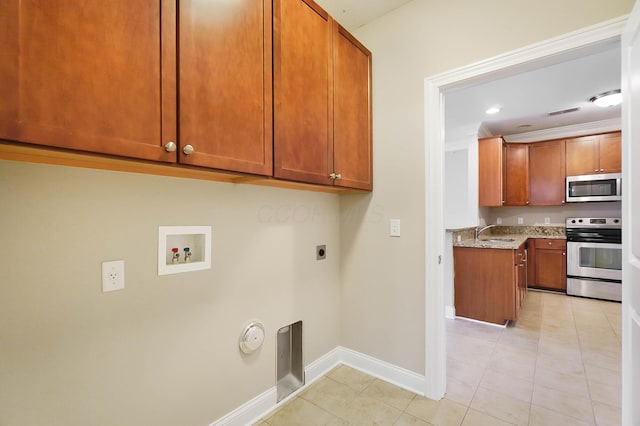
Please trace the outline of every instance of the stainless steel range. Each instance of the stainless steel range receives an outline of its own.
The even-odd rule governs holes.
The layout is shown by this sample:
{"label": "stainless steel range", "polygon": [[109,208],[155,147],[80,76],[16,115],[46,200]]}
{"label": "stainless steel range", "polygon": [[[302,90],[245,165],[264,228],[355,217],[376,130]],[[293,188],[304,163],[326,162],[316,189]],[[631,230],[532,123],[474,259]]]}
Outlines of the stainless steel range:
{"label": "stainless steel range", "polygon": [[567,294],[616,301],[621,301],[622,295],[621,281],[622,275],[621,218],[567,218],[566,223],[567,245]]}

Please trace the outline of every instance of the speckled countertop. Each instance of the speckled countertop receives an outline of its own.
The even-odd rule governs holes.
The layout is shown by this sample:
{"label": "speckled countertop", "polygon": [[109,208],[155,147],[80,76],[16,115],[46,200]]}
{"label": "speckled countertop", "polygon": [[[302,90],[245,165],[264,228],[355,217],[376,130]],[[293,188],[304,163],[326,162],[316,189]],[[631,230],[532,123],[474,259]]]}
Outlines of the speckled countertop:
{"label": "speckled countertop", "polygon": [[[530,238],[566,239],[565,228],[561,226],[494,226],[482,232],[478,240],[474,239],[475,228],[469,228],[458,230],[453,232],[453,247],[459,247],[485,248],[500,249],[518,249],[520,245]],[[496,241],[496,239],[505,240],[514,240],[512,241]],[[460,235],[460,241],[457,240]]]}

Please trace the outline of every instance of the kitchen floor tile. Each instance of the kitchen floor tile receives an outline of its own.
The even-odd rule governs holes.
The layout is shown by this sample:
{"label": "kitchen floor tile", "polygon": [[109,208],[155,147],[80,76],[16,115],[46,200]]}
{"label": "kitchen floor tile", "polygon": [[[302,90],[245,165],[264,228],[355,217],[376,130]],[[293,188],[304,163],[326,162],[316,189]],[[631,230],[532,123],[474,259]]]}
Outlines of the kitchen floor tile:
{"label": "kitchen floor tile", "polygon": [[447,337],[447,385],[445,399],[433,401],[375,378],[345,365],[338,366],[268,417],[258,422],[255,426],[322,425],[411,425],[424,426],[455,425],[527,425],[536,426],[559,425],[607,425],[619,425],[621,416],[620,375],[621,360],[620,329],[620,304],[529,290],[526,296],[519,321],[504,328],[457,319],[446,321]]}

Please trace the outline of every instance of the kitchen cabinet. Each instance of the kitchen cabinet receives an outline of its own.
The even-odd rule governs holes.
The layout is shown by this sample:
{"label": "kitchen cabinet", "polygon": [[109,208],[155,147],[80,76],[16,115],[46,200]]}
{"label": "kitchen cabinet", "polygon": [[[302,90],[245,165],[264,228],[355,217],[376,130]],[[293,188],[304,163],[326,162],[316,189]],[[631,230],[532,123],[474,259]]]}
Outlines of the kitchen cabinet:
{"label": "kitchen cabinet", "polygon": [[544,289],[566,292],[566,240],[560,239],[532,239],[529,245],[529,266],[531,270],[529,274],[529,286]]}
{"label": "kitchen cabinet", "polygon": [[330,15],[311,0],[275,0],[274,8],[274,177],[298,181],[363,189],[372,189],[371,114],[371,53],[333,20]]}
{"label": "kitchen cabinet", "polygon": [[107,2],[35,1],[8,0],[0,2],[0,46],[0,139],[152,160],[174,162],[177,153],[164,150],[164,143],[176,140],[176,1],[142,1],[115,0]]}
{"label": "kitchen cabinet", "polygon": [[523,243],[517,250],[462,247],[454,247],[454,302],[457,316],[464,317],[503,325],[507,320],[517,320],[519,311],[526,292],[526,257]]}
{"label": "kitchen cabinet", "polygon": [[621,132],[615,132],[606,134],[587,136],[566,140],[566,175],[570,176],[603,173],[617,173],[621,172]]}
{"label": "kitchen cabinet", "polygon": [[529,146],[529,197],[530,205],[534,206],[561,205],[565,204],[565,140],[553,140],[549,141],[532,143]]}
{"label": "kitchen cabinet", "polygon": [[504,202],[505,198],[503,182],[503,177],[505,173],[504,163],[505,145],[504,140],[500,136],[478,139],[478,167],[479,177],[478,181],[479,201],[479,206],[502,206]]}
{"label": "kitchen cabinet", "polygon": [[179,31],[179,162],[184,164],[263,175],[272,175],[272,88],[271,1],[262,0],[222,2],[206,2],[190,0],[180,0]]}
{"label": "kitchen cabinet", "polygon": [[504,206],[525,206],[529,204],[529,148],[528,144],[520,143],[507,143],[505,147],[505,198]]}

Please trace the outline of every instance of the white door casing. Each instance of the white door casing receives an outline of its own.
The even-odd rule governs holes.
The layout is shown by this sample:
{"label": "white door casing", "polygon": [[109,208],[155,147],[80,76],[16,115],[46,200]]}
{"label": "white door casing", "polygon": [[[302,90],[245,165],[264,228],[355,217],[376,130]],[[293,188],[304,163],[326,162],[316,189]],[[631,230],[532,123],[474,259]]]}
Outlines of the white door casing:
{"label": "white door casing", "polygon": [[[443,267],[441,260],[444,253],[445,232],[443,214],[444,136],[444,92],[527,71],[556,61],[559,55],[570,54],[595,44],[619,40],[628,19],[623,16],[599,24],[457,69],[425,79],[424,93],[425,97],[425,230],[425,333],[425,396],[437,400],[443,398],[446,388],[446,358],[443,277]],[[634,351],[640,357],[640,329]],[[640,244],[640,224],[635,231],[636,241]],[[636,152],[636,164],[640,164],[640,155]],[[640,378],[640,373],[636,370],[636,384]],[[640,258],[640,245],[635,251]],[[635,175],[640,177],[640,167]],[[623,390],[623,402],[626,397]],[[635,394],[637,400],[640,395]],[[636,212],[640,213],[639,206]]]}
{"label": "white door casing", "polygon": [[623,225],[622,245],[623,251],[622,304],[622,425],[640,425],[640,347],[640,3],[636,1],[622,38],[622,90],[623,96],[622,115],[623,205],[622,209]]}

